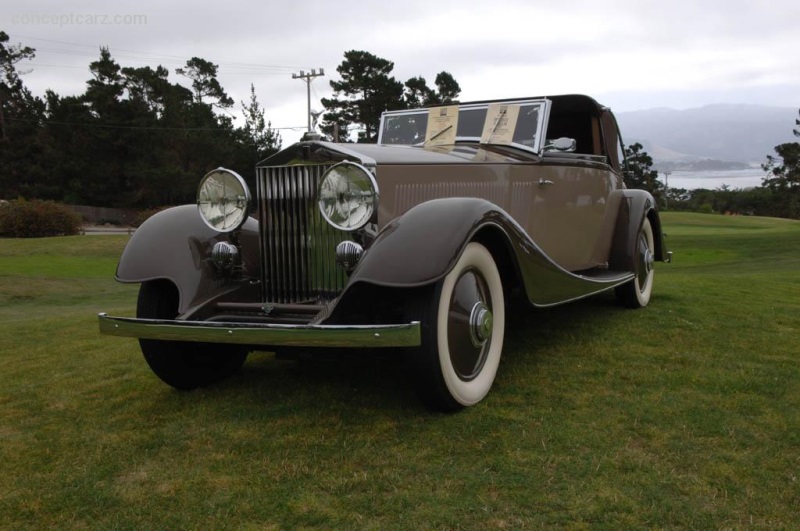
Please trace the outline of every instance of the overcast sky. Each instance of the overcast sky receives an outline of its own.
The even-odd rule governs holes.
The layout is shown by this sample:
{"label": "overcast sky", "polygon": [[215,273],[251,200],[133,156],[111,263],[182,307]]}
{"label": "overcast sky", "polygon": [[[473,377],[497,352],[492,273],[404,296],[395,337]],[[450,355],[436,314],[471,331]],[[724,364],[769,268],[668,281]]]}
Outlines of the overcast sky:
{"label": "overcast sky", "polygon": [[251,82],[274,127],[289,128],[282,131],[284,142],[297,140],[306,122],[306,84],[291,77],[295,71],[324,68],[326,75],[312,81],[312,109],[322,109],[318,99],[330,95],[329,79],[338,79],[336,69],[347,50],[365,50],[395,63],[394,76],[401,81],[420,74],[432,85],[437,72],[450,71],[462,88],[461,101],[567,93],[588,93],[617,112],[663,107],[682,109],[717,103],[744,103],[800,108],[800,1],[794,0],[590,0],[539,1],[535,0],[402,0],[394,2],[358,0],[222,1],[206,7],[199,2],[119,2],[80,0],[72,1],[35,1],[2,6],[0,29],[10,34],[12,44],[20,43],[37,49],[35,60],[17,67],[30,71],[23,80],[37,95],[49,88],[61,95],[81,94],[89,77],[88,64],[99,56],[99,46],[107,46],[121,66],[166,66],[173,81],[189,84],[173,71],[194,55],[219,64],[219,80],[237,104],[231,113],[241,116],[239,101],[247,99]]}

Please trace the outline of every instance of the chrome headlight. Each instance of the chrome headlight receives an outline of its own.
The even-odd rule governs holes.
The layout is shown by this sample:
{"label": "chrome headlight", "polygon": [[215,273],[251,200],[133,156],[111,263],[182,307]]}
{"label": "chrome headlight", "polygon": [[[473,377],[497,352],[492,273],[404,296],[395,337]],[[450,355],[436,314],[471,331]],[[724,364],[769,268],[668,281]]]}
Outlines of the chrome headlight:
{"label": "chrome headlight", "polygon": [[243,178],[235,172],[221,167],[205,175],[199,184],[197,199],[198,210],[205,223],[214,230],[221,232],[230,232],[239,228],[246,221],[249,210],[251,198],[250,192]]}
{"label": "chrome headlight", "polygon": [[326,171],[321,180],[319,188],[319,208],[322,215],[331,225],[340,230],[347,231],[353,231],[361,228],[369,222],[378,206],[378,187],[373,175],[365,168],[357,163],[343,162],[332,167]]}

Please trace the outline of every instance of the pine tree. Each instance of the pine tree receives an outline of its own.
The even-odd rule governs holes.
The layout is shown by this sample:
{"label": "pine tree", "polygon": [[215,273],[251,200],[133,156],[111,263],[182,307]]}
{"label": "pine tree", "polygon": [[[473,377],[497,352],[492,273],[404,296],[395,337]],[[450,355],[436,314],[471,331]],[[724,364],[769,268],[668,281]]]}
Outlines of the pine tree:
{"label": "pine tree", "polygon": [[[767,162],[762,164],[762,168],[768,175],[763,179],[762,186],[768,188],[773,191],[777,201],[775,205],[776,211],[773,215],[792,218],[800,218],[800,143],[795,142],[779,144],[774,149],[776,156],[767,155]],[[793,135],[800,138],[800,130],[793,129]],[[795,124],[800,127],[800,119],[795,119]]]}
{"label": "pine tree", "polygon": [[281,140],[280,133],[276,130],[271,128],[271,122],[268,122],[265,117],[265,112],[258,101],[255,92],[254,85],[251,84],[251,94],[249,103],[241,102],[245,123],[242,129],[248,150],[253,154],[253,159],[256,163],[261,160],[278,151],[281,145]]}
{"label": "pine tree", "polygon": [[663,185],[658,179],[658,172],[652,169],[653,161],[651,156],[645,151],[640,143],[635,143],[625,148],[626,165],[624,175],[624,181],[627,188],[641,189],[648,190],[657,200],[661,197],[663,190]]}
{"label": "pine tree", "polygon": [[206,60],[196,57],[194,57],[187,61],[185,67],[176,69],[177,74],[187,77],[192,80],[192,85],[197,103],[204,103],[204,98],[210,98],[215,101],[210,104],[222,108],[230,108],[234,103],[221,86],[217,78],[218,65]]}
{"label": "pine tree", "polygon": [[377,140],[378,129],[382,112],[403,107],[403,84],[390,75],[394,67],[394,63],[364,51],[345,51],[345,60],[336,68],[342,81],[329,81],[334,93],[333,98],[323,98],[322,103],[327,111],[321,127],[322,132],[332,137],[338,124],[340,137],[346,138],[348,130],[353,126],[359,129],[358,138],[360,142],[373,142]]}

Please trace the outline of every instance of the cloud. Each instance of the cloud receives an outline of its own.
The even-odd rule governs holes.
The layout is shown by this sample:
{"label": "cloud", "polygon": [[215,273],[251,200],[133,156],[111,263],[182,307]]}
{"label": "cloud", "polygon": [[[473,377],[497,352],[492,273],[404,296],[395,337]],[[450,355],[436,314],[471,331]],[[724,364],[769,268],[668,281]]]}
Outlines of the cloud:
{"label": "cloud", "polygon": [[[50,88],[62,95],[81,93],[89,76],[88,64],[99,55],[99,46],[107,46],[122,66],[165,65],[176,82],[175,69],[194,55],[219,64],[221,84],[236,102],[247,99],[251,83],[274,126],[304,125],[306,113],[305,84],[290,77],[292,72],[324,67],[327,76],[313,81],[312,107],[320,108],[319,99],[330,94],[329,82],[347,49],[365,50],[395,62],[395,76],[402,81],[420,74],[430,82],[443,69],[457,78],[465,100],[572,92],[607,95],[629,106],[635,104],[645,108],[674,105],[694,106],[739,98],[737,102],[800,106],[800,35],[795,26],[800,17],[800,4],[794,0],[676,0],[670,3],[635,0],[568,0],[558,3],[536,3],[525,0],[442,0],[433,4],[425,0],[408,0],[398,4],[360,0],[310,0],[252,3],[237,0],[201,5],[194,2],[163,3],[149,0],[120,5],[91,0],[70,3],[42,0],[33,5],[19,3],[4,7],[0,27],[16,41],[38,49],[25,83],[38,95]],[[86,15],[123,16],[117,24],[79,24],[76,17]],[[33,16],[53,17],[66,23],[36,24]],[[124,16],[143,15],[143,23],[125,23]]]}

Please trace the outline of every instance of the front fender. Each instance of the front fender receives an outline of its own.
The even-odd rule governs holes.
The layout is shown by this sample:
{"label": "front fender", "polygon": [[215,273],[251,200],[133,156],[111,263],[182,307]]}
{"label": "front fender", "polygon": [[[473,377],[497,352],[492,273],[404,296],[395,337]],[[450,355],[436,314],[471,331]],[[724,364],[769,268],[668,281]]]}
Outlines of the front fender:
{"label": "front fender", "polygon": [[124,283],[136,283],[165,278],[176,285],[180,295],[179,314],[185,314],[210,299],[238,288],[237,283],[221,282],[217,272],[209,260],[213,246],[220,241],[230,241],[233,236],[239,239],[243,262],[243,276],[257,278],[259,273],[258,242],[258,222],[250,217],[235,236],[214,231],[203,222],[194,205],[184,205],[159,212],[144,222],[134,233],[123,252],[117,268],[116,279]]}
{"label": "front fender", "polygon": [[454,265],[471,234],[487,220],[487,216],[499,208],[486,200],[469,198],[447,198],[433,200],[417,205],[387,225],[372,244],[351,277],[351,283],[362,281],[388,287],[413,287],[429,284],[444,276]]}
{"label": "front fender", "polygon": [[487,200],[473,198],[448,198],[429,201],[416,206],[385,227],[353,273],[349,287],[361,282],[387,287],[408,288],[430,284],[444,277],[452,269],[466,244],[473,240],[481,241],[492,253],[496,261],[510,262],[503,280],[504,284],[521,282],[529,301],[536,306],[548,306],[587,296],[612,287],[630,279],[633,275],[627,272],[598,278],[569,272],[554,262],[505,211]]}

